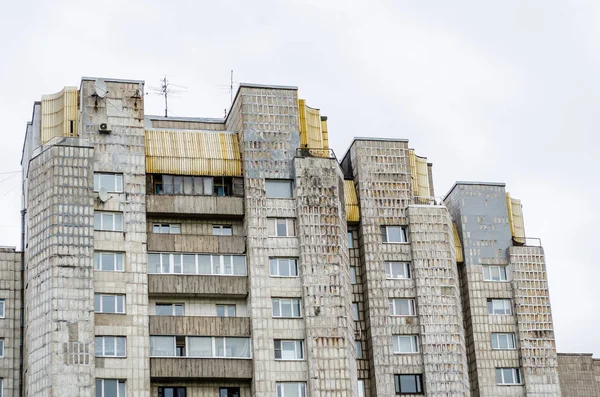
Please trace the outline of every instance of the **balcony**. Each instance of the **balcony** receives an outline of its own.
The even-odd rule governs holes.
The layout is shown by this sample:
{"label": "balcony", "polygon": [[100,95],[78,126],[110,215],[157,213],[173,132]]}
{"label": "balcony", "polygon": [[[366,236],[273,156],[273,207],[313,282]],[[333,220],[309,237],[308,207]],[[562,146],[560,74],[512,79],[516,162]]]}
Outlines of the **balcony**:
{"label": "balcony", "polygon": [[216,216],[214,215],[237,217],[243,217],[244,213],[244,201],[243,197],[224,196],[163,195],[146,195],[147,213],[162,215],[184,215],[189,216],[193,215],[202,216]]}
{"label": "balcony", "polygon": [[195,252],[210,253],[233,254],[244,254],[246,249],[244,236],[209,236],[187,235],[161,234],[156,234],[148,233],[147,247],[148,251],[163,252]]}
{"label": "balcony", "polygon": [[251,335],[250,318],[246,317],[219,317],[197,316],[149,316],[149,331],[150,335],[192,335],[249,337]]}
{"label": "balcony", "polygon": [[149,295],[158,295],[167,296],[171,295],[197,297],[208,297],[225,296],[233,298],[236,297],[246,297],[248,293],[247,280],[247,276],[229,276],[195,275],[178,275],[148,274],[148,291]]}
{"label": "balcony", "polygon": [[173,379],[189,379],[206,378],[223,380],[228,379],[245,380],[252,379],[252,359],[195,358],[177,357],[175,358],[150,358],[150,375],[152,378]]}

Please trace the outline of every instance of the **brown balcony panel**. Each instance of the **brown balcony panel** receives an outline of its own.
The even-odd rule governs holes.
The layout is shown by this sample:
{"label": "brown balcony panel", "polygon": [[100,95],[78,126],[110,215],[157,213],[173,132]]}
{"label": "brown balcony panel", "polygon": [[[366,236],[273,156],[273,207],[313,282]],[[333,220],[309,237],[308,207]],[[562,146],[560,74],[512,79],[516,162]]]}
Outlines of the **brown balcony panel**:
{"label": "brown balcony panel", "polygon": [[250,319],[247,317],[227,317],[181,316],[149,316],[150,331],[150,335],[191,335],[214,336],[225,336],[248,337],[251,335],[250,326]]}
{"label": "brown balcony panel", "polygon": [[245,253],[245,237],[241,236],[212,236],[184,235],[158,234],[148,233],[147,247],[148,251],[163,252],[190,252],[209,253],[232,254],[241,254]]}
{"label": "brown balcony panel", "polygon": [[202,196],[165,195],[146,195],[147,213],[160,214],[177,214],[189,216],[197,215],[200,216],[205,215],[212,216],[217,215],[239,217],[244,216],[244,206],[242,197],[226,197]]}
{"label": "brown balcony panel", "polygon": [[198,275],[174,275],[150,274],[148,277],[148,291],[150,295],[161,295],[166,296],[170,295],[185,296],[203,296],[207,297],[214,296],[243,297],[247,296],[247,276],[220,276]]}
{"label": "brown balcony panel", "polygon": [[150,363],[151,377],[159,379],[164,378],[176,379],[197,378],[226,379],[252,379],[252,360],[248,359],[232,359],[210,358],[151,358]]}

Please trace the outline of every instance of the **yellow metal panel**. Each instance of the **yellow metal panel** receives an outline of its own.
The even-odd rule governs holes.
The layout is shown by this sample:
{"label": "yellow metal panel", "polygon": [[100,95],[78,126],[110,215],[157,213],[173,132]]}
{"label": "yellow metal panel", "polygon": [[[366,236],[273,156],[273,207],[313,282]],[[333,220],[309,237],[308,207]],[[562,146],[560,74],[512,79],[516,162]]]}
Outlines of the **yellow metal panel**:
{"label": "yellow metal panel", "polygon": [[323,117],[322,116],[321,121],[322,141],[323,149],[329,149],[328,132],[327,123],[327,119]]}
{"label": "yellow metal panel", "polygon": [[57,93],[42,96],[41,107],[42,114],[41,127],[41,143],[47,142],[52,138],[61,136],[72,137],[79,136],[78,131],[78,89],[75,87],[66,87]]}
{"label": "yellow metal panel", "polygon": [[306,105],[305,99],[298,99],[299,119],[300,141],[301,148],[324,149],[323,140],[323,135],[321,127],[322,123],[319,109],[312,108]]}
{"label": "yellow metal panel", "polygon": [[[430,194],[429,174],[428,169],[427,159],[416,155],[413,149],[409,149],[409,161],[411,173],[413,191],[413,195],[425,202],[429,202]],[[420,203],[420,200],[416,201]]]}
{"label": "yellow metal panel", "polygon": [[237,134],[202,131],[146,130],[146,172],[182,175],[225,176],[242,176],[241,156]]}
{"label": "yellow metal panel", "polygon": [[506,196],[508,210],[509,220],[511,231],[512,236],[515,242],[523,244],[525,243],[525,238],[524,221],[523,217],[521,201],[518,199],[511,198],[509,193],[507,193]]}
{"label": "yellow metal panel", "polygon": [[304,99],[298,99],[299,119],[300,142],[300,145],[303,149],[307,147],[307,135],[306,112],[306,105]]}
{"label": "yellow metal panel", "polygon": [[344,180],[344,191],[346,211],[347,221],[352,222],[358,222],[360,219],[360,213],[357,195],[354,184],[353,180]]}
{"label": "yellow metal panel", "polygon": [[454,222],[453,224],[453,230],[454,238],[455,250],[456,262],[460,263],[464,262],[463,250],[456,224]]}
{"label": "yellow metal panel", "polygon": [[413,193],[414,196],[418,196],[418,186],[416,182],[417,180],[417,173],[416,158],[415,154],[414,149],[409,149],[409,160],[412,183]]}

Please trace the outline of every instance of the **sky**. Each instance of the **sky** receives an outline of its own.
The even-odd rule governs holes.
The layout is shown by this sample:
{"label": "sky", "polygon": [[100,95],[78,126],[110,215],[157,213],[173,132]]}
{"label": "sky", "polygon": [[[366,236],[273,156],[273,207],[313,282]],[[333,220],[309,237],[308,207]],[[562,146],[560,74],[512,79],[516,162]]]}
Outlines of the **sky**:
{"label": "sky", "polygon": [[594,198],[600,197],[598,174],[600,170],[598,127],[600,95],[600,1],[510,0],[499,2],[430,0],[426,1],[335,1],[313,0],[291,1],[106,1],[84,2],[75,0],[11,2],[0,15],[0,75],[4,85],[0,98],[0,120],[4,120],[0,153],[0,245],[19,246],[20,217],[20,159],[26,124],[31,118],[33,102],[66,86],[79,86],[82,75],[146,80],[146,114],[163,114],[163,102],[149,87],[158,87],[163,76],[185,89],[168,101],[172,116],[221,117],[230,103],[230,70],[234,70],[234,82],[243,82],[299,86],[299,96],[328,116],[330,144],[341,159],[353,137],[407,138],[418,155],[425,156],[434,164],[435,195],[444,196],[456,180],[505,182],[511,195],[522,200],[527,236],[541,238],[545,252],[558,352],[589,352],[600,358],[600,287],[600,264],[593,248],[600,217]]}

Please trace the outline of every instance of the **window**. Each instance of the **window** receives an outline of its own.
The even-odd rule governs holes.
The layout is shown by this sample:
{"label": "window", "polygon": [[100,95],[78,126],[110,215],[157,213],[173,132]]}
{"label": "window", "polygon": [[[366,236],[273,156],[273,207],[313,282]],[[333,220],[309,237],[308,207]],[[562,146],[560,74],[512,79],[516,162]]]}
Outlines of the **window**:
{"label": "window", "polygon": [[235,317],[236,315],[236,305],[230,304],[217,304],[216,307],[216,312],[218,317]]}
{"label": "window", "polygon": [[409,263],[405,262],[385,262],[386,274],[387,279],[407,279],[411,278],[410,267]]}
{"label": "window", "polygon": [[495,350],[512,350],[516,349],[515,337],[514,333],[492,333],[492,348]]}
{"label": "window", "polygon": [[95,336],[95,355],[98,357],[126,357],[126,337],[122,336]]}
{"label": "window", "polygon": [[123,253],[111,252],[94,252],[94,269],[98,271],[123,271],[124,269]]}
{"label": "window", "polygon": [[158,390],[158,397],[186,397],[186,388],[184,387],[159,387]]}
{"label": "window", "polygon": [[125,380],[107,379],[96,379],[96,397],[125,397]]}
{"label": "window", "polygon": [[274,340],[274,346],[275,360],[304,360],[303,347],[303,340]]}
{"label": "window", "polygon": [[95,294],[95,313],[110,313],[125,314],[125,303],[124,305],[125,296],[123,295],[99,294]]}
{"label": "window", "polygon": [[276,382],[277,397],[306,397],[306,383],[300,382]]}
{"label": "window", "polygon": [[214,358],[251,358],[250,338],[234,337],[186,336],[150,336],[150,357],[191,357]]}
{"label": "window", "polygon": [[94,191],[97,192],[102,188],[106,189],[107,192],[111,192],[118,193],[123,192],[123,174],[98,173],[94,173]]}
{"label": "window", "polygon": [[301,300],[298,298],[272,298],[272,305],[273,317],[290,318],[299,318],[302,316],[301,307]]}
{"label": "window", "polygon": [[361,359],[363,358],[362,349],[362,342],[358,340],[356,342],[355,340],[356,357],[357,359]]}
{"label": "window", "polygon": [[417,335],[393,335],[393,349],[394,353],[399,354],[404,354],[419,353],[419,341]]}
{"label": "window", "polygon": [[123,213],[117,212],[108,212],[96,211],[94,214],[94,230],[103,231],[123,231]]}
{"label": "window", "polygon": [[390,315],[395,316],[415,316],[415,308],[414,299],[391,299],[389,303]]}
{"label": "window", "polygon": [[210,177],[166,175],[154,175],[154,193],[158,195],[183,195],[228,196],[232,195],[233,187],[233,181],[231,177]]}
{"label": "window", "polygon": [[154,225],[153,223],[153,233],[156,234],[181,234],[181,224],[176,223],[174,224],[159,224],[155,223]]}
{"label": "window", "polygon": [[508,281],[507,274],[506,266],[489,266],[485,265],[483,267],[484,281]]}
{"label": "window", "polygon": [[496,368],[496,380],[498,385],[521,385],[521,376],[519,368]]}
{"label": "window", "polygon": [[395,381],[395,388],[396,394],[423,394],[422,379],[422,374],[401,374],[399,375],[394,375]]}
{"label": "window", "polygon": [[[3,357],[4,357],[4,339],[0,339],[0,358]],[[1,393],[0,396],[1,397]]]}
{"label": "window", "polygon": [[212,230],[212,234],[215,236],[232,236],[232,226],[230,225],[213,225]]}
{"label": "window", "polygon": [[240,397],[240,388],[238,387],[229,387],[225,388],[221,387],[219,390],[219,397]]}
{"label": "window", "polygon": [[184,304],[180,303],[156,303],[156,315],[163,316],[184,316]]}
{"label": "window", "polygon": [[292,237],[296,236],[295,223],[295,219],[291,218],[268,218],[267,220],[268,236],[273,237]]}
{"label": "window", "polygon": [[510,299],[487,299],[488,310],[488,314],[493,315],[508,315],[512,314],[512,307]]}
{"label": "window", "polygon": [[4,396],[3,387],[3,380],[4,379],[0,378],[0,397],[3,397]]}
{"label": "window", "polygon": [[348,241],[348,248],[354,248],[353,235],[352,231],[348,231],[347,233]]}
{"label": "window", "polygon": [[0,299],[0,318],[5,318],[5,301],[4,299]]}
{"label": "window", "polygon": [[298,277],[297,259],[293,258],[270,258],[270,276],[275,277]]}
{"label": "window", "polygon": [[365,383],[364,379],[358,379],[358,397],[364,397],[365,395]]}
{"label": "window", "polygon": [[293,194],[292,181],[290,180],[268,180],[268,178],[265,182],[266,188],[266,198],[292,198]]}
{"label": "window", "polygon": [[408,242],[407,237],[407,228],[404,226],[381,226],[382,234],[384,243],[404,243]]}
{"label": "window", "polygon": [[242,275],[247,275],[246,268],[246,258],[242,255],[217,255],[195,254],[148,253],[148,272],[151,274],[189,274],[212,275],[231,275],[235,276]]}
{"label": "window", "polygon": [[350,272],[350,280],[352,285],[357,284],[356,273],[356,267],[354,266],[350,266],[349,270]]}
{"label": "window", "polygon": [[352,312],[353,320],[355,321],[359,321],[359,307],[357,302],[352,302]]}

